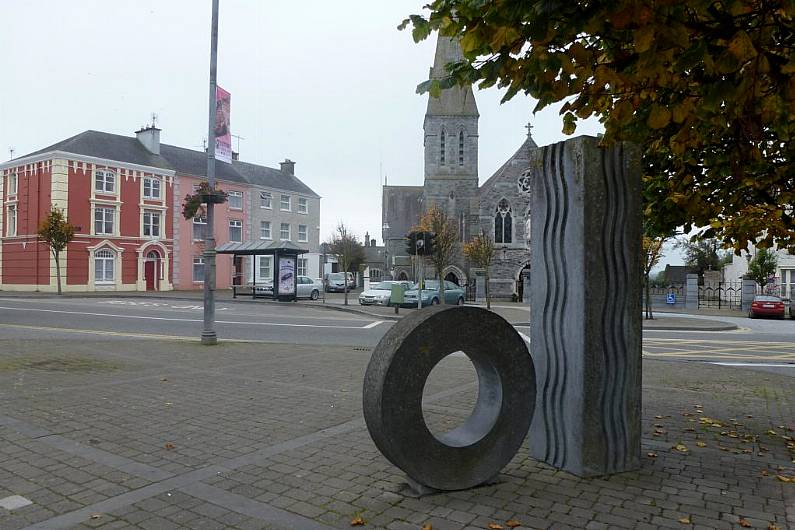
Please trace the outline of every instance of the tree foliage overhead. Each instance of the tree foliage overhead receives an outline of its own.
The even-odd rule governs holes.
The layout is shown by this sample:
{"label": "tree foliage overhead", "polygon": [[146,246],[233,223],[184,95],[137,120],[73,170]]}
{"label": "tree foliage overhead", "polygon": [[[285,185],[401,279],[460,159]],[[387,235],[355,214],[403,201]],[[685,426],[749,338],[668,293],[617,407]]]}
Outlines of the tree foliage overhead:
{"label": "tree foliage overhead", "polygon": [[795,0],[668,0],[660,1],[620,0],[540,0],[433,0],[426,16],[412,14],[400,27],[412,24],[414,40],[422,40],[438,29],[442,35],[459,37],[466,61],[449,66],[450,78],[424,82],[418,89],[434,92],[457,83],[479,83],[480,88],[498,86],[506,89],[504,101],[522,92],[538,99],[537,110],[562,101],[563,133],[573,134],[578,120],[596,116],[605,126],[604,142],[633,141],[644,146],[646,216],[664,232],[683,225],[688,233],[692,227],[703,227],[701,237],[718,237],[739,251],[755,240],[795,250],[795,162]]}

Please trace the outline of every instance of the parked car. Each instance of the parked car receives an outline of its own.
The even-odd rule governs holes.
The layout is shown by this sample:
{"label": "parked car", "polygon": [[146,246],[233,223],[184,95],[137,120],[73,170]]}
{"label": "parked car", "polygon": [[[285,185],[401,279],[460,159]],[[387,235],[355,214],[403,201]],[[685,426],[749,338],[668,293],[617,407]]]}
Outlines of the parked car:
{"label": "parked car", "polygon": [[387,306],[391,305],[391,292],[393,285],[398,285],[405,291],[412,285],[409,281],[384,281],[383,282],[371,284],[369,289],[362,292],[359,296],[359,303],[362,305],[382,305]]}
{"label": "parked car", "polygon": [[789,313],[790,319],[795,319],[795,292],[794,292],[789,296],[791,296],[789,309]]}
{"label": "parked car", "polygon": [[340,272],[336,273],[329,273],[326,277],[326,292],[345,292],[346,280],[349,293],[355,287],[355,281],[352,273],[343,273]]}
{"label": "parked car", "polygon": [[312,278],[307,276],[298,276],[296,286],[297,292],[296,294],[298,298],[309,298],[316,301],[318,299],[323,288],[323,284],[321,280]]}
{"label": "parked car", "polygon": [[755,318],[761,316],[767,316],[780,318],[784,318],[785,313],[784,302],[780,297],[772,295],[756,295],[753,300],[749,312],[749,318]]}
{"label": "parked car", "polygon": [[[420,293],[422,306],[435,305],[440,303],[439,280],[428,280],[424,282],[424,288]],[[445,281],[445,304],[463,305],[465,300],[465,293],[463,289],[457,285],[449,281]],[[400,306],[408,308],[417,306],[418,284],[414,284],[404,295],[404,303]]]}
{"label": "parked car", "polygon": [[[298,276],[296,282],[296,298],[309,298],[313,300],[317,300],[323,288],[323,284],[321,280],[312,278],[305,276]],[[273,281],[269,279],[264,281],[260,284],[257,284],[256,289],[258,295],[273,296]]]}

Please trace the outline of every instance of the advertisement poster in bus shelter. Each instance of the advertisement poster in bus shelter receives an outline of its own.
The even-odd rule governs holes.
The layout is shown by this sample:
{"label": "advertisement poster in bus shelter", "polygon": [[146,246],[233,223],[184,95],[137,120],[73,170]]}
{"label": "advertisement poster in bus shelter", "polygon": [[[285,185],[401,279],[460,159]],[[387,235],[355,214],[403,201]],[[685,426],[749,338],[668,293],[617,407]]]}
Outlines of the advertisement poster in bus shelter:
{"label": "advertisement poster in bus shelter", "polygon": [[278,291],[279,295],[289,295],[295,293],[295,268],[296,266],[295,259],[290,257],[281,257],[279,260],[279,278]]}
{"label": "advertisement poster in bus shelter", "polygon": [[232,153],[231,138],[230,117],[231,111],[230,109],[231,97],[230,93],[216,85],[216,109],[215,132],[215,144],[216,142],[215,155],[215,159],[228,163],[232,163]]}

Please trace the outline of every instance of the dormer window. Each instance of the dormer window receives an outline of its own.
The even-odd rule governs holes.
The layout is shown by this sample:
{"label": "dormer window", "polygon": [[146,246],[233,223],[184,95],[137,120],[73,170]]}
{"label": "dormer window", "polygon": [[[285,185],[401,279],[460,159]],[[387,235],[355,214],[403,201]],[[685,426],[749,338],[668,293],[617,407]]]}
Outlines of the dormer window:
{"label": "dormer window", "polygon": [[97,169],[95,172],[95,188],[97,193],[115,193],[115,186],[116,176],[113,171]]}
{"label": "dormer window", "polygon": [[463,131],[459,131],[458,158],[459,167],[464,165],[464,135]]}
{"label": "dormer window", "polygon": [[444,130],[442,130],[440,136],[440,164],[445,166],[446,160],[446,134]]}

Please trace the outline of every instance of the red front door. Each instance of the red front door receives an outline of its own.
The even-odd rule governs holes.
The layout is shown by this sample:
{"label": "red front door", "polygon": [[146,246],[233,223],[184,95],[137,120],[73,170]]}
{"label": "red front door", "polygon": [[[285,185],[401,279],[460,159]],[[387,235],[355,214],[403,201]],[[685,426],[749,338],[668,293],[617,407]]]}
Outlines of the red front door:
{"label": "red front door", "polygon": [[156,261],[145,261],[145,268],[146,290],[156,290]]}

